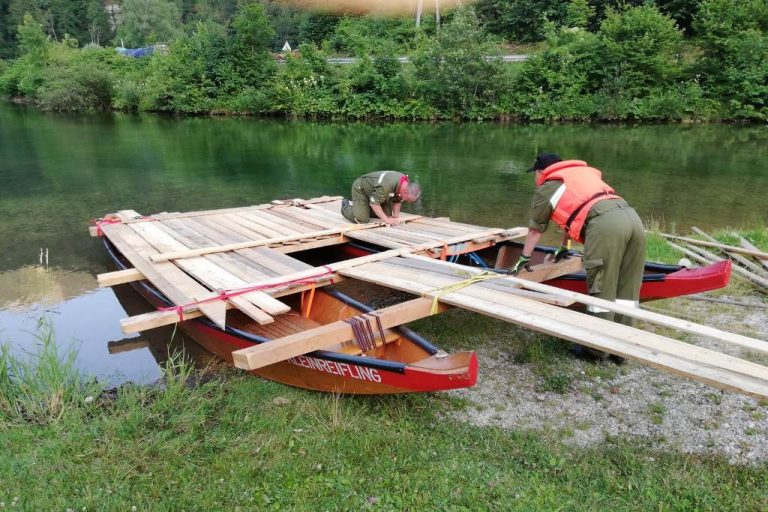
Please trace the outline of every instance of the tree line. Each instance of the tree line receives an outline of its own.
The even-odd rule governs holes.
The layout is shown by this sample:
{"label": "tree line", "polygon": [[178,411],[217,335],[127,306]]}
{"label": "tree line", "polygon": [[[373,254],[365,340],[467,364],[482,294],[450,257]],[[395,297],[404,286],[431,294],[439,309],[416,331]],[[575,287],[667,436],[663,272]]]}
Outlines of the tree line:
{"label": "tree line", "polygon": [[[473,6],[446,13],[440,26],[428,16],[418,28],[413,20],[336,15],[293,10],[271,1],[121,0],[117,20],[96,0],[0,0],[0,34],[5,40],[4,50],[17,58],[0,64],[0,94],[20,98],[50,110],[115,110],[156,112],[285,115],[295,117],[417,119],[481,119],[575,121],[668,120],[768,120],[768,0],[516,0],[480,0]],[[124,57],[103,46],[107,41],[131,47],[163,42],[167,49],[142,60]],[[529,59],[521,64],[504,64],[499,57],[511,44],[536,43]],[[359,57],[351,67],[328,65],[327,56],[342,54]],[[273,54],[286,40],[300,50],[278,62]],[[409,55],[411,64],[400,65],[397,56]]]}

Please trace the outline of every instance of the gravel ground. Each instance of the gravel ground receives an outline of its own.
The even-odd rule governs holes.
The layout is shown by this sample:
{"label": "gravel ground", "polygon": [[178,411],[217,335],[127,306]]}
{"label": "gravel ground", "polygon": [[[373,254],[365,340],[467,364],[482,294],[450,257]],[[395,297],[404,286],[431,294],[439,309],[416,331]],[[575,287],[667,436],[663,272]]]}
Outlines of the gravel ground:
{"label": "gravel ground", "polygon": [[[478,350],[481,372],[476,387],[452,392],[469,401],[470,405],[463,410],[452,413],[456,418],[478,425],[492,425],[505,428],[552,432],[567,443],[583,447],[595,446],[610,438],[631,437],[657,448],[691,453],[723,455],[733,464],[753,464],[768,461],[768,403],[687,380],[630,361],[616,372],[606,367],[608,377],[595,376],[596,365],[610,365],[614,363],[591,363],[573,359],[565,363],[576,377],[564,394],[542,391],[542,377],[534,372],[531,366],[514,362],[509,354],[497,349]],[[768,340],[768,310],[675,299],[666,301],[663,308],[674,315],[694,320],[705,318],[708,325]],[[705,338],[690,336],[685,340],[701,346],[743,357],[739,349]],[[759,297],[719,297],[764,304]]]}

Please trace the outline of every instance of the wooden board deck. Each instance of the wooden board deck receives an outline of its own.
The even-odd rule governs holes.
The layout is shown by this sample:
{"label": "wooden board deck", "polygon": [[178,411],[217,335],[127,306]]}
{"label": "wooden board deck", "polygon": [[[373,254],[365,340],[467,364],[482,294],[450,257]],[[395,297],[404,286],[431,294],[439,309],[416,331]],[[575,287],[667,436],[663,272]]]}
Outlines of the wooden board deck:
{"label": "wooden board deck", "polygon": [[[100,226],[102,232],[135,268],[99,276],[99,282],[105,286],[146,279],[159,286],[175,305],[182,308],[185,319],[204,314],[221,327],[225,326],[226,310],[235,307],[261,324],[272,322],[274,317],[290,310],[273,296],[306,289],[316,275],[317,285],[325,285],[334,275],[290,257],[290,253],[348,242],[352,232],[368,232],[370,237],[361,237],[385,248],[410,249],[426,242],[436,255],[466,251],[469,246],[478,248],[524,234],[522,229],[507,233],[482,227],[423,218],[416,215],[402,214],[403,222],[414,223],[414,230],[374,224],[363,225],[350,223],[340,215],[341,198],[328,197],[308,200],[281,201],[248,207],[144,216],[132,210],[124,210],[112,215],[123,223]],[[174,322],[178,315],[159,312],[123,322],[124,329],[150,328]],[[221,305],[209,298],[220,295],[226,298]],[[172,286],[168,281],[169,275],[178,286]],[[453,240],[454,244],[442,244],[446,240]],[[289,276],[280,284],[280,276]]]}
{"label": "wooden board deck", "polygon": [[[261,345],[233,357],[244,368],[261,366],[323,347],[342,346],[351,337],[349,325],[338,324],[308,328],[301,332],[286,331],[285,326],[297,324],[284,316],[290,308],[276,297],[328,284],[332,278],[353,278],[422,296],[403,308],[392,307],[385,312],[387,328],[432,314],[444,306],[460,307],[632,359],[685,377],[757,397],[768,398],[768,367],[560,307],[577,302],[595,305],[685,331],[715,337],[753,351],[768,352],[766,342],[635,310],[625,310],[595,298],[552,288],[535,282],[581,269],[579,258],[538,266],[535,272],[512,277],[440,261],[451,255],[473,252],[526,234],[526,228],[501,229],[406,214],[399,226],[349,224],[340,214],[340,198],[326,197],[308,200],[277,201],[263,205],[199,212],[160,214],[144,217],[129,209],[112,214],[110,223],[100,223],[96,229],[110,240],[133,268],[99,276],[100,285],[109,286],[146,278],[174,304],[169,310],[147,313],[121,322],[126,333],[155,327],[190,318],[205,316],[224,329],[228,309],[239,309],[283,341]],[[314,267],[293,257],[292,253],[358,240],[380,246],[384,252]],[[271,324],[276,316],[283,320]]]}

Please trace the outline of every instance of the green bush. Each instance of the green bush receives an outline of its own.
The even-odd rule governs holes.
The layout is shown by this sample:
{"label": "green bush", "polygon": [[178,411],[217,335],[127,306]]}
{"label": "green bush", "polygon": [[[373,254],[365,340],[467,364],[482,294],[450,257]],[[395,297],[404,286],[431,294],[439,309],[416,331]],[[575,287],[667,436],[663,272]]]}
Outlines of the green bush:
{"label": "green bush", "polygon": [[37,90],[37,102],[44,110],[67,111],[103,111],[110,110],[112,106],[113,87],[114,81],[112,74],[105,68],[90,66],[82,63],[67,67],[56,68],[47,75],[45,83]]}
{"label": "green bush", "polygon": [[703,87],[708,97],[720,102],[727,117],[760,120],[768,119],[768,57],[768,2],[764,0],[705,0],[701,5],[694,27],[698,35],[703,53],[695,67]]}
{"label": "green bush", "polygon": [[682,120],[697,116],[698,109],[710,110],[712,104],[703,99],[701,90],[695,81],[686,80],[681,60],[682,48],[682,35],[671,19],[660,13],[655,7],[641,6],[618,11],[609,10],[597,34],[576,28],[556,29],[550,24],[546,50],[528,60],[516,78],[513,87],[513,103],[524,118],[538,120],[616,120],[635,119],[658,120]]}
{"label": "green bush", "polygon": [[480,27],[478,19],[472,8],[456,10],[450,22],[443,26],[436,37],[424,39],[413,59],[418,91],[427,102],[441,113],[441,118],[464,117],[470,118],[493,117],[498,113],[500,99],[507,87],[498,48]]}
{"label": "green bush", "polygon": [[327,63],[325,54],[315,46],[311,44],[304,44],[299,47],[298,55],[288,57],[285,62],[279,69],[272,83],[272,111],[283,113],[292,117],[308,117],[329,116],[338,112],[335,93],[336,79]]}
{"label": "green bush", "polygon": [[650,6],[642,6],[621,11],[609,11],[599,30],[600,44],[600,59],[596,75],[604,88],[618,83],[622,87],[611,92],[632,96],[645,94],[650,88],[669,85],[679,78],[682,70],[680,60],[682,48],[682,35],[675,25],[673,20],[660,13],[657,8]]}

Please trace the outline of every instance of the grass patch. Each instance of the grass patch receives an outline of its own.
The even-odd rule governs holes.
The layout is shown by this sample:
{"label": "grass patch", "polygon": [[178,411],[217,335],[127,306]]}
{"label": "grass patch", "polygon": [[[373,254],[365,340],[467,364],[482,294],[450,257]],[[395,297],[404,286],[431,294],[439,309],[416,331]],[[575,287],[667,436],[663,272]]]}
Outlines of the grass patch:
{"label": "grass patch", "polygon": [[652,423],[658,425],[662,425],[666,412],[666,408],[663,404],[659,403],[653,403],[648,405],[648,412]]}
{"label": "grass patch", "polygon": [[651,462],[646,447],[616,440],[591,451],[569,448],[550,438],[492,428],[480,428],[438,418],[440,400],[428,395],[369,398],[353,398],[304,392],[232,372],[195,388],[181,388],[174,401],[163,397],[176,393],[169,388],[123,388],[116,399],[89,416],[69,415],[65,425],[27,423],[2,432],[7,455],[0,463],[0,479],[12,483],[0,491],[0,500],[10,504],[15,496],[20,509],[66,509],[159,510],[240,508],[249,510],[476,509],[479,503],[489,508],[592,510],[683,509],[761,509],[768,503],[765,473],[755,469],[731,467],[721,460],[680,455],[654,454]]}
{"label": "grass patch", "polygon": [[5,452],[0,461],[0,501],[25,510],[217,510],[222,508],[248,510],[429,510],[500,509],[635,510],[639,509],[718,510],[764,509],[768,502],[768,478],[764,468],[731,467],[722,459],[650,452],[645,445],[614,439],[590,451],[568,447],[558,440],[566,432],[528,433],[475,426],[445,419],[445,411],[457,405],[448,394],[381,397],[349,397],[308,392],[272,383],[232,370],[206,381],[195,376],[179,355],[166,369],[165,384],[151,387],[123,386],[111,396],[103,395],[89,407],[70,407],[54,421],[40,422],[29,416],[3,422],[0,439]]}
{"label": "grass patch", "polygon": [[36,337],[39,343],[38,352],[25,357],[12,354],[10,345],[5,343],[0,346],[0,423],[4,426],[14,422],[25,421],[43,424],[59,421],[68,411],[84,408],[101,392],[101,386],[85,376],[75,367],[76,351],[72,348],[61,355],[54,339],[52,327],[46,319],[38,321]]}

